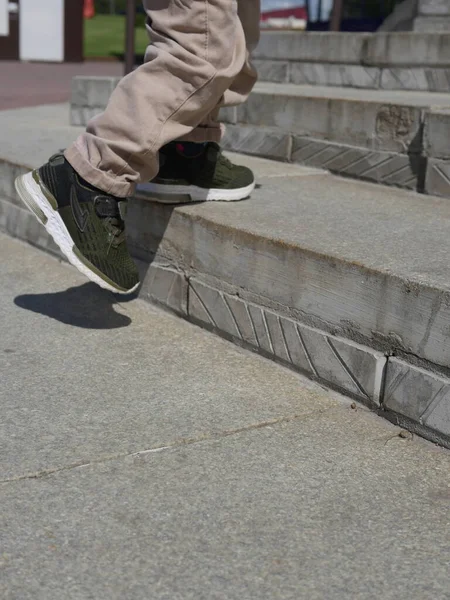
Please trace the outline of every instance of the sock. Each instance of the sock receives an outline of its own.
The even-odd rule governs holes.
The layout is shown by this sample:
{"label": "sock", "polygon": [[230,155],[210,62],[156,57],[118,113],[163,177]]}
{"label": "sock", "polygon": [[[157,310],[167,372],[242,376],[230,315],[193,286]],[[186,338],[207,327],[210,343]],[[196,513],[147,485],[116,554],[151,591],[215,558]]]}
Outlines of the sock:
{"label": "sock", "polygon": [[188,158],[194,158],[201,155],[204,151],[208,143],[183,142],[176,142],[176,148],[179,153]]}

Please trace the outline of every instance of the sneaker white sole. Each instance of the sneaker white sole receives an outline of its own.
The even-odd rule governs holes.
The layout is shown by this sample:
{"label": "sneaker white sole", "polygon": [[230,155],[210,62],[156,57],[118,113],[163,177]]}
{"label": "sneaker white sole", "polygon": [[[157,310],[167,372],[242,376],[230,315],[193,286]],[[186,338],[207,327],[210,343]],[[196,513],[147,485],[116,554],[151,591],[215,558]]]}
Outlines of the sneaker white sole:
{"label": "sneaker white sole", "polygon": [[249,197],[255,188],[255,182],[243,188],[231,189],[207,189],[196,186],[168,185],[150,182],[137,185],[137,194],[148,197],[157,202],[171,204],[179,204],[191,202],[206,202],[210,201],[223,202],[234,202],[243,200]]}
{"label": "sneaker white sole", "polygon": [[18,194],[24,203],[44,227],[50,235],[71,264],[92,281],[104,289],[121,294],[129,294],[133,292],[138,288],[139,284],[128,290],[118,287],[110,280],[104,279],[94,271],[95,267],[89,268],[89,261],[82,262],[76,253],[76,247],[60,215],[51,205],[43,193],[40,187],[33,177],[31,172],[17,178],[15,182],[15,186]]}

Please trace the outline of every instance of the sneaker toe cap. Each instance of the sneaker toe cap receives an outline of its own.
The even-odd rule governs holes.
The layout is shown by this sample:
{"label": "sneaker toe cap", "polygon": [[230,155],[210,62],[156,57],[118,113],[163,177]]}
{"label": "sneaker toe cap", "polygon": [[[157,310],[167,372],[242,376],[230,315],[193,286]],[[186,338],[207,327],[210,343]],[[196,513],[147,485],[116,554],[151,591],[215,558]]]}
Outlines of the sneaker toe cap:
{"label": "sneaker toe cap", "polygon": [[238,167],[240,168],[235,168],[235,172],[234,176],[230,182],[229,187],[230,189],[243,188],[247,187],[251,185],[255,182],[255,178],[253,173],[250,168],[243,166]]}

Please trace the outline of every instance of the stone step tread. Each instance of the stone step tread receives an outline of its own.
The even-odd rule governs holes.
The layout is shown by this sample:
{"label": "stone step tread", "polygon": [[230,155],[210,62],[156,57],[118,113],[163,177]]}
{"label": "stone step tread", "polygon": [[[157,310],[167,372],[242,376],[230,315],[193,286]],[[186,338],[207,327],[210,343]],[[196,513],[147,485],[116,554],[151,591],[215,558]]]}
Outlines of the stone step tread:
{"label": "stone step tread", "polygon": [[86,128],[69,126],[70,108],[67,103],[54,104],[0,111],[0,128],[2,139],[7,142],[0,144],[0,158],[19,165],[30,166],[34,168],[41,165],[53,154],[59,150],[67,147]]}
{"label": "stone step tread", "polygon": [[450,108],[450,93],[423,92],[423,91],[355,89],[346,87],[290,84],[286,83],[258,82],[255,87],[253,94],[284,96],[298,98],[315,98],[383,104],[394,104],[404,106],[443,108]]}
{"label": "stone step tread", "polygon": [[[252,167],[257,175],[260,186],[249,200],[232,206],[222,203],[208,203],[200,205],[178,207],[176,211],[197,219],[209,220],[214,227],[220,226],[231,231],[242,230],[252,236],[265,239],[269,242],[282,243],[287,248],[300,247],[309,252],[420,284],[450,291],[450,264],[448,258],[448,239],[450,228],[450,202],[444,199],[348,179],[324,173],[306,175],[298,173],[288,174],[287,165],[259,158],[257,165],[252,158],[240,155],[229,155],[235,162]],[[265,177],[265,163],[270,164],[273,173],[279,170],[281,177]]]}

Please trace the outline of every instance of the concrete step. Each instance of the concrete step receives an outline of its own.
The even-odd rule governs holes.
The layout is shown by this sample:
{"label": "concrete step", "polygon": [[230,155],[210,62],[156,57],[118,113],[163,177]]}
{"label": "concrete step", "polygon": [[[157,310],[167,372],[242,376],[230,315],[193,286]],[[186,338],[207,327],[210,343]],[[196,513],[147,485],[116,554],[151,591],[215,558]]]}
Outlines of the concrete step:
{"label": "concrete step", "polygon": [[414,29],[416,32],[437,33],[446,32],[450,32],[450,16],[423,16],[416,19],[414,25]]}
{"label": "concrete step", "polygon": [[[440,136],[440,130],[430,126],[430,113],[439,114],[444,122],[450,102],[450,94],[439,93],[355,89],[342,87],[314,86],[260,82],[243,107],[223,109],[221,117],[229,125],[224,143],[229,150],[326,169],[339,174],[428,193],[450,197],[450,182],[446,179],[450,166],[445,160],[448,155],[433,154],[436,145],[432,138]],[[77,77],[73,80],[71,110],[72,125],[85,125],[89,119],[104,110],[112,91],[118,82],[118,78]]]}
{"label": "concrete step", "polygon": [[[131,203],[128,220],[128,239],[142,269],[141,297],[157,303],[198,324],[361,401],[388,418],[442,444],[450,445],[450,283],[447,246],[450,223],[450,205],[446,200],[339,178],[323,171],[237,155],[233,159],[249,165],[256,173],[259,186],[251,200],[233,205],[216,203],[174,207],[155,204],[141,194]],[[26,120],[22,110],[0,112],[0,125],[8,142],[0,151],[0,229],[43,248],[55,251],[44,231],[18,201],[12,185],[16,174],[43,163],[52,151],[67,144],[70,132],[73,138],[80,129],[65,126],[67,106],[28,108]]]}
{"label": "concrete step", "polygon": [[414,30],[420,32],[450,32],[450,3],[446,0],[419,0],[419,15],[414,24]]}
{"label": "concrete step", "polygon": [[259,71],[261,80],[270,82],[351,87],[372,89],[447,92],[450,87],[450,33],[434,33],[380,33],[376,34],[295,32],[263,32],[259,47],[255,50],[255,61]]}
{"label": "concrete step", "polygon": [[[226,147],[230,150],[289,161],[326,169],[344,175],[428,193],[450,196],[450,190],[444,181],[437,183],[436,177],[427,178],[427,160],[444,158],[434,152],[434,138],[440,136],[440,131],[429,123],[437,119],[429,114],[441,114],[441,120],[446,120],[446,112],[450,106],[450,95],[424,92],[387,91],[286,84],[259,83],[245,105],[225,113],[223,117],[229,124],[225,141]],[[441,171],[447,173],[448,165],[444,160]]]}

